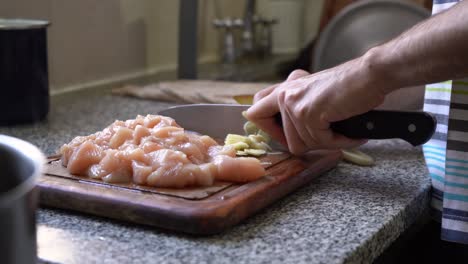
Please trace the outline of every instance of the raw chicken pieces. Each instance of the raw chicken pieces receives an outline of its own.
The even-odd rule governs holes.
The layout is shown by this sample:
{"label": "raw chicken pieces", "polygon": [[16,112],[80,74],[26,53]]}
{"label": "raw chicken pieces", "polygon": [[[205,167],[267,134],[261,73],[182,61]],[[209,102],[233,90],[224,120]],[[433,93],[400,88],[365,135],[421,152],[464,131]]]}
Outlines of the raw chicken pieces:
{"label": "raw chicken pieces", "polygon": [[186,131],[171,118],[158,115],[139,116],[134,119],[125,121],[116,121],[105,129],[89,136],[76,137],[69,143],[62,146],[60,150],[62,164],[66,167],[71,174],[90,177],[112,183],[123,182],[133,182],[140,185],[173,188],[182,188],[188,186],[211,186],[215,180],[238,182],[248,182],[262,177],[266,172],[258,159],[246,157],[237,158],[235,149],[230,146],[220,146],[215,140],[208,136]]}

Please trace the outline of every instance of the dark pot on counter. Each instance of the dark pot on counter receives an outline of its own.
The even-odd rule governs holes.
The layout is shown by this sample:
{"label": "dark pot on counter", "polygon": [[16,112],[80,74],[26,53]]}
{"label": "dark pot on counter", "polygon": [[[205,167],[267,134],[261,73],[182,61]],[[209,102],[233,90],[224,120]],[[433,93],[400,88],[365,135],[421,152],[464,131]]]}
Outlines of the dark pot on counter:
{"label": "dark pot on counter", "polygon": [[36,182],[42,171],[42,167],[45,161],[43,154],[34,146],[24,141],[12,137],[0,135],[0,245],[0,263],[5,264],[10,264],[37,263],[36,240],[36,227],[35,214],[38,198],[38,192],[35,188]]}
{"label": "dark pot on counter", "polygon": [[49,110],[49,88],[48,73],[47,50],[47,38],[46,29],[49,24],[47,21],[11,19],[0,19],[0,125],[11,125],[23,123],[30,123],[42,120],[46,117]]}

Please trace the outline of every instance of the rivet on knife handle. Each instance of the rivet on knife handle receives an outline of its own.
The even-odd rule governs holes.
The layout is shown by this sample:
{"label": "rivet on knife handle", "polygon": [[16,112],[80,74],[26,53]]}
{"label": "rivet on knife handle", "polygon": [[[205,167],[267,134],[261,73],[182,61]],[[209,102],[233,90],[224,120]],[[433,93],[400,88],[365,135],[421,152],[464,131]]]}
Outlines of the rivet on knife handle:
{"label": "rivet on knife handle", "polygon": [[400,138],[410,143],[414,146],[423,144],[431,138],[436,128],[436,120],[433,115],[426,112],[395,111],[381,110],[373,110],[366,113],[352,117],[348,119],[331,123],[331,129],[335,132],[351,138],[374,139],[379,139]]}

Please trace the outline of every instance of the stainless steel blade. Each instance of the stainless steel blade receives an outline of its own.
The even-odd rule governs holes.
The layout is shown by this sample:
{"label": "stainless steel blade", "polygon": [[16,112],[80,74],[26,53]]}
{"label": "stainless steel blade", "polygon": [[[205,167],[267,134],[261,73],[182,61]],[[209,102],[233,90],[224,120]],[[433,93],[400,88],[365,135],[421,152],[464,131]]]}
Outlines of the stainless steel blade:
{"label": "stainless steel blade", "polygon": [[208,135],[214,138],[220,139],[224,139],[227,134],[231,133],[244,135],[243,126],[246,120],[242,115],[242,112],[248,109],[249,105],[219,104],[192,104],[190,105],[182,105],[173,107],[160,111],[158,114],[173,118],[177,123],[185,129]]}

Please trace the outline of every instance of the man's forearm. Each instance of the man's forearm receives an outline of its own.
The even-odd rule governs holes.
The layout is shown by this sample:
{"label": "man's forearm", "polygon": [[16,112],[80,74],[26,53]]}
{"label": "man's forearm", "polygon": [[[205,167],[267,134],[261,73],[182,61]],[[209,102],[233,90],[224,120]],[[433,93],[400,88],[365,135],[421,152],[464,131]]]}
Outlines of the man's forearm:
{"label": "man's forearm", "polygon": [[425,90],[423,85],[419,86],[409,87],[402,89],[396,90],[390,93],[385,97],[384,101],[381,105],[377,107],[377,109],[396,110],[420,110],[423,108],[424,98],[424,90]]}
{"label": "man's forearm", "polygon": [[398,37],[382,45],[375,47],[365,54],[366,64],[379,80],[375,82],[387,93],[400,88],[419,85],[468,76],[468,1],[463,1],[448,10],[418,24]]}

